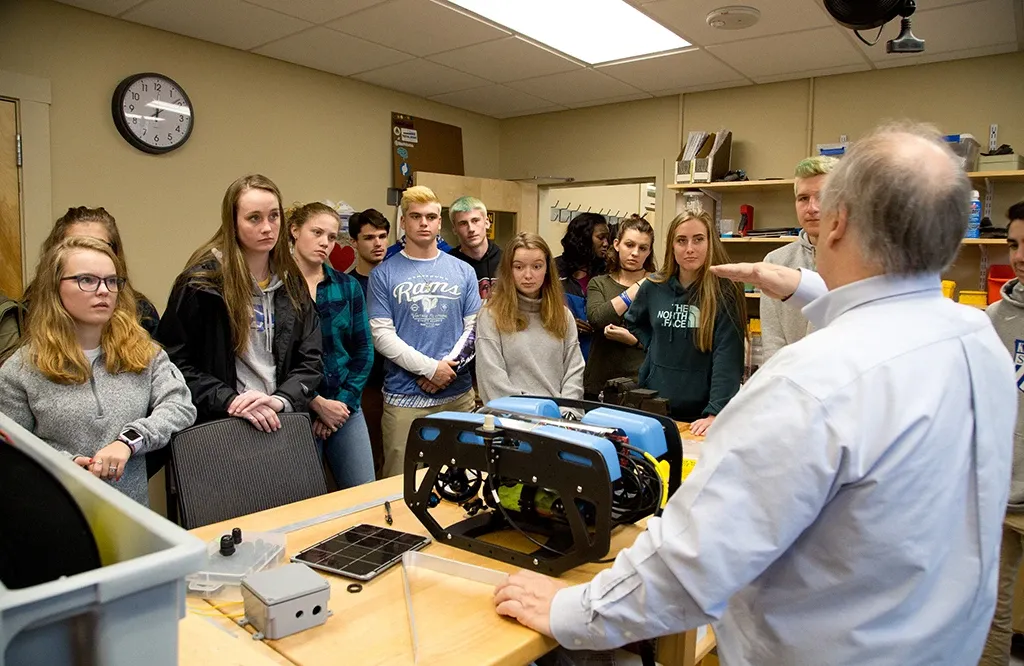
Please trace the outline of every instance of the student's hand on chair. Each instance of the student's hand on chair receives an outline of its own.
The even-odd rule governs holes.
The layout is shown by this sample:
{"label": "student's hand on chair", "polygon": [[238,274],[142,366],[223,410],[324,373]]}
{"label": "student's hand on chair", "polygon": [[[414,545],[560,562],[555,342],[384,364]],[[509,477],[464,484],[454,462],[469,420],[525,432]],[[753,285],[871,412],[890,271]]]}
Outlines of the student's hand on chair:
{"label": "student's hand on chair", "polygon": [[259,430],[270,433],[279,430],[281,426],[277,411],[273,405],[280,406],[280,401],[274,398],[270,398],[271,403],[259,403],[251,407],[246,411],[236,415],[243,419]]}
{"label": "student's hand on chair", "polygon": [[441,359],[437,364],[434,374],[428,378],[431,383],[441,389],[446,388],[457,376],[453,368],[458,364],[456,361],[450,361]]}
{"label": "student's hand on chair", "polygon": [[749,283],[760,289],[763,294],[776,299],[785,299],[792,295],[800,284],[800,270],[764,262],[755,263],[742,263],[724,264],[711,267],[711,271],[716,275],[740,283]]}
{"label": "student's hand on chair", "polygon": [[593,328],[587,321],[576,318],[575,321],[577,328],[580,333],[593,333]]}
{"label": "student's hand on chair", "polygon": [[314,422],[312,427],[312,431],[315,438],[323,440],[327,439],[336,429],[333,430],[328,426],[318,417]]}
{"label": "student's hand on chair", "polygon": [[533,572],[523,570],[509,576],[506,581],[496,587],[494,597],[497,614],[514,618],[521,624],[547,636],[552,636],[550,625],[551,607],[555,594],[560,590],[569,586],[565,582]]}
{"label": "student's hand on chair", "polygon": [[270,405],[276,411],[280,411],[281,404],[279,400],[260,391],[254,390],[248,390],[235,397],[229,405],[227,412],[229,416],[242,416],[246,413],[254,406],[260,404]]}
{"label": "student's hand on chair", "polygon": [[[94,455],[86,468],[97,478],[116,481],[120,479],[124,471],[125,465],[131,454],[131,448],[126,444],[118,440],[111,443],[101,449]],[[80,464],[81,456],[75,460]]]}
{"label": "student's hand on chair", "polygon": [[635,346],[638,341],[626,328],[612,324],[608,324],[604,330],[604,334],[607,339],[629,346]]}
{"label": "student's hand on chair", "polygon": [[699,436],[705,435],[709,427],[714,421],[716,417],[713,414],[704,418],[693,421],[690,425],[690,430],[692,434]]}

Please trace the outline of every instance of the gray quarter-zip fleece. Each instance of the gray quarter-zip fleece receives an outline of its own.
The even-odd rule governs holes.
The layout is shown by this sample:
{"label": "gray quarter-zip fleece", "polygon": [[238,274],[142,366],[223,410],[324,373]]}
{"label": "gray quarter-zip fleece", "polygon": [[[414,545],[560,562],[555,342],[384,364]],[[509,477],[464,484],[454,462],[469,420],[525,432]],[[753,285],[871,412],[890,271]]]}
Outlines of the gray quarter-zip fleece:
{"label": "gray quarter-zip fleece", "polygon": [[[271,276],[270,284],[263,290],[254,279],[252,283],[253,316],[251,321],[248,344],[244,352],[236,357],[237,392],[242,393],[248,390],[256,390],[272,396],[277,390],[276,375],[276,363],[274,355],[275,310],[274,301],[274,292],[284,286],[283,282],[276,274]],[[282,395],[276,395],[284,403],[285,411],[292,411],[293,407]]]}
{"label": "gray quarter-zip fleece", "polygon": [[102,352],[92,363],[92,376],[87,382],[75,385],[56,384],[41,373],[31,361],[26,347],[21,347],[0,369],[0,411],[70,458],[77,456],[93,457],[96,452],[115,441],[123,429],[131,427],[144,437],[135,455],[127,461],[122,478],[111,485],[144,506],[148,506],[148,480],[144,453],[167,446],[173,434],[195,423],[196,411],[184,378],[162,349],[157,352],[147,368],[139,373],[125,372],[109,374]]}
{"label": "gray quarter-zip fleece", "polygon": [[1014,439],[1014,451],[1010,491],[1007,510],[1011,513],[1024,513],[1024,286],[1015,278],[1004,285],[1001,291],[1001,300],[990,305],[986,311],[992,321],[996,331],[1011,355],[1016,369],[1018,408]]}

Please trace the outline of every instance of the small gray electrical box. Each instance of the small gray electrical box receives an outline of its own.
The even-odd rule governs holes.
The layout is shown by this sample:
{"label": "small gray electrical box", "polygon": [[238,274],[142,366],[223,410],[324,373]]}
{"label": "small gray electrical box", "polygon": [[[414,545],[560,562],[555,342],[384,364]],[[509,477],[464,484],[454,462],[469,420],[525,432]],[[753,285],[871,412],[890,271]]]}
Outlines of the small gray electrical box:
{"label": "small gray electrical box", "polygon": [[252,624],[258,631],[254,638],[276,640],[307,629],[324,624],[329,616],[328,603],[330,596],[330,585],[327,580],[303,564],[294,563],[264,571],[245,577],[241,583],[245,617],[242,624]]}

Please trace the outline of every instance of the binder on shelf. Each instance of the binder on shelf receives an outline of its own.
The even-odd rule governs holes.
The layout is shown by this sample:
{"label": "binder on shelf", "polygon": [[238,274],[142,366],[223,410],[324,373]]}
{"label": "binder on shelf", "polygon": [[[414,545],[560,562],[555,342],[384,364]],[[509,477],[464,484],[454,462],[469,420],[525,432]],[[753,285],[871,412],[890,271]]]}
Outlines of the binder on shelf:
{"label": "binder on shelf", "polygon": [[693,181],[693,161],[698,152],[710,137],[707,133],[699,131],[691,131],[688,135],[687,140],[676,162],[676,172],[675,183],[688,183]]}
{"label": "binder on shelf", "polygon": [[730,171],[732,139],[731,132],[723,129],[716,133],[712,133],[693,161],[692,182],[697,183],[709,183],[723,178]]}

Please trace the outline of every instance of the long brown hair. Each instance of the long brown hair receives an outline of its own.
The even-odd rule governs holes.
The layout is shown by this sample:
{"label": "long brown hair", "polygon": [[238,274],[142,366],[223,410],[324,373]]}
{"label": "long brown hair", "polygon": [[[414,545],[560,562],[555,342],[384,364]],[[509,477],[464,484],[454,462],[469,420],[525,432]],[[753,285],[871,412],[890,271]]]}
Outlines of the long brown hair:
{"label": "long brown hair", "polygon": [[[643,265],[643,270],[648,273],[654,273],[657,269],[656,261],[653,253],[654,237],[654,231],[649,221],[635,214],[619,223],[615,240],[621,242],[626,232],[633,230],[650,237],[650,251]],[[612,242],[606,254],[607,268],[607,274],[613,274],[621,270],[619,253]]]}
{"label": "long brown hair", "polygon": [[496,327],[500,332],[508,334],[525,330],[528,326],[528,320],[519,308],[519,294],[514,283],[512,267],[516,251],[520,249],[541,250],[545,256],[546,272],[541,288],[541,319],[544,329],[558,339],[564,339],[568,329],[568,317],[564,303],[564,294],[550,248],[541,236],[528,232],[521,232],[512,238],[503,250],[499,273],[501,279],[497,280],[485,306],[494,318]]}
{"label": "long brown hair", "polygon": [[[64,307],[60,297],[60,287],[67,257],[74,251],[93,251],[106,255],[113,263],[118,277],[125,278],[126,274],[124,264],[109,245],[97,239],[86,237],[72,236],[53,247],[42,257],[36,271],[27,337],[29,359],[49,380],[61,384],[81,384],[89,380],[92,375],[91,367],[77,341],[74,320]],[[102,330],[101,341],[107,371],[113,374],[125,372],[140,373],[148,367],[158,348],[138,322],[136,308],[136,296],[127,280],[119,291],[111,318]]]}
{"label": "long brown hair", "polygon": [[709,270],[710,266],[731,263],[729,256],[718,236],[714,231],[715,226],[710,216],[705,210],[697,214],[685,212],[675,217],[670,224],[667,235],[664,266],[663,270],[650,278],[655,283],[666,283],[674,276],[678,277],[680,268],[675,258],[673,241],[678,227],[689,220],[697,220],[704,225],[709,245],[704,264],[698,271],[696,282],[699,296],[700,317],[699,328],[695,343],[699,351],[706,352],[711,351],[713,342],[715,321],[720,303],[731,310],[730,315],[743,336],[745,336],[746,308],[745,297],[738,286],[730,281],[716,276]]}
{"label": "long brown hair", "polygon": [[[280,214],[280,227],[276,243],[270,253],[270,268],[282,281],[293,306],[298,312],[309,298],[301,273],[289,249],[289,233],[284,219],[285,211],[279,189],[269,178],[259,174],[251,174],[238,179],[229,186],[222,201],[221,226],[211,239],[195,251],[189,259],[182,277],[190,284],[200,287],[213,289],[222,293],[228,311],[235,352],[241,354],[247,348],[252,312],[252,288],[253,280],[238,240],[237,221],[238,199],[248,189],[259,189],[272,193],[276,198]],[[213,261],[214,267],[206,266]]]}

